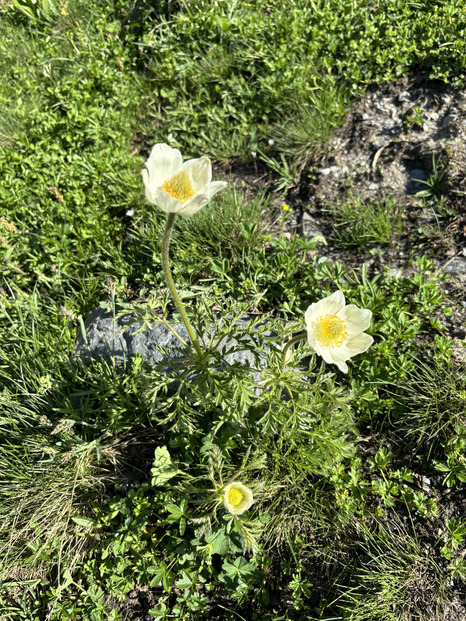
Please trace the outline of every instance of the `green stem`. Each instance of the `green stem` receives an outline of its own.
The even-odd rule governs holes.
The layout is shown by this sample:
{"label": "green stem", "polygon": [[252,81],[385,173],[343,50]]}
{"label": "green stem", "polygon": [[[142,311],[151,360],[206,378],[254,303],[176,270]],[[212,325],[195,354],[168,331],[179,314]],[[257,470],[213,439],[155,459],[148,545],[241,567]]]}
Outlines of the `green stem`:
{"label": "green stem", "polygon": [[169,247],[171,234],[175,218],[176,213],[169,213],[167,219],[162,245],[162,265],[166,281],[172,297],[179,312],[195,349],[200,358],[203,358],[203,353],[198,340],[188,318],[184,307],[176,290],[174,282],[169,265]]}
{"label": "green stem", "polygon": [[289,340],[283,349],[282,352],[283,359],[286,360],[286,354],[289,348],[293,345],[301,340],[307,339],[307,331],[301,333]]}

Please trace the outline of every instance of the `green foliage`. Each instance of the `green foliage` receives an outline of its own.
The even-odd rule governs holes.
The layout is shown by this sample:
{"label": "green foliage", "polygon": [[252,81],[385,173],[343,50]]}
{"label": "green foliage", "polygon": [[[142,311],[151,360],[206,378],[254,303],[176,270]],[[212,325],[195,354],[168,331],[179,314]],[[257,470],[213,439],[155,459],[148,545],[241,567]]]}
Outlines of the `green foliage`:
{"label": "green foliage", "polygon": [[[171,243],[172,269],[177,282],[188,283],[196,281],[195,290],[201,292],[206,288],[200,283],[207,275],[212,273],[212,265],[220,262],[237,269],[245,257],[262,247],[267,220],[262,214],[270,202],[261,191],[252,200],[246,200],[244,190],[232,187],[224,191],[196,215],[189,218],[178,218],[175,225]],[[133,282],[142,282],[145,286],[163,282],[160,253],[165,221],[164,214],[156,210],[144,213],[136,220],[131,242],[127,250],[130,269],[128,276]],[[154,268],[159,267],[158,273]]]}
{"label": "green foliage", "polygon": [[275,143],[274,149],[291,157],[298,165],[303,166],[309,162],[315,161],[316,156],[323,148],[335,129],[343,123],[347,108],[347,97],[343,88],[336,85],[330,80],[318,90],[311,93],[307,101],[300,102],[300,106],[293,114],[292,123],[288,115],[279,120],[271,133],[272,139]]}
{"label": "green foliage", "polygon": [[426,186],[426,189],[416,193],[416,197],[427,198],[435,198],[439,199],[445,193],[447,182],[447,171],[444,165],[440,163],[440,158],[432,154],[432,171],[426,180],[418,179],[414,180]]}
{"label": "green foliage", "polygon": [[45,36],[33,29],[27,30],[4,21],[1,26],[1,69],[5,78],[0,89],[0,133],[3,137],[0,146],[0,168],[4,182],[1,192],[3,216],[18,228],[11,251],[7,275],[21,286],[37,279],[43,286],[56,287],[80,277],[90,268],[99,269],[100,261],[123,236],[125,210],[133,206],[140,191],[137,174],[140,164],[131,158],[129,146],[141,111],[141,79],[124,70],[127,55],[121,41],[106,29],[104,15],[92,13],[82,24],[70,16],[65,18],[66,28],[54,36]]}
{"label": "green foliage", "polygon": [[[114,360],[84,363],[74,359],[73,348],[87,311],[99,304],[115,313],[133,313],[143,329],[155,321],[176,322],[161,272],[159,253],[164,216],[145,204],[138,171],[154,141],[169,141],[186,155],[251,162],[252,150],[277,176],[278,189],[296,191],[345,113],[348,103],[372,82],[384,82],[419,67],[460,87],[464,79],[465,20],[462,2],[320,1],[161,2],[14,0],[0,5],[0,146],[1,198],[0,369],[0,617],[20,620],[123,619],[131,591],[151,593],[150,614],[159,619],[251,618],[274,621],[313,617],[396,621],[441,608],[452,579],[454,588],[464,580],[464,523],[452,516],[429,538],[443,567],[424,553],[419,534],[438,527],[442,492],[460,493],[466,479],[464,369],[452,358],[453,343],[441,335],[442,279],[428,258],[413,260],[413,276],[400,278],[354,270],[319,257],[321,239],[274,237],[268,229],[272,199],[254,187],[231,187],[192,219],[178,219],[171,249],[174,275],[206,352],[202,360],[187,350],[154,369],[139,357],[119,367]],[[303,316],[308,305],[341,288],[348,302],[372,310],[373,347],[352,361],[347,376],[322,363],[303,342],[284,360],[283,345],[304,328]],[[390,199],[378,205],[353,198],[346,205],[331,207],[343,245],[385,244],[402,233],[403,216]],[[452,217],[445,194],[447,173],[436,159],[423,198],[440,225]],[[241,481],[253,493],[254,503],[243,515],[229,514],[223,500],[225,485]],[[229,352],[247,353],[248,363],[230,363]],[[410,534],[397,525],[397,512],[413,527]],[[426,471],[432,479],[432,490],[419,486]],[[408,122],[422,123],[418,110]],[[398,463],[403,452],[410,458],[407,465]]]}
{"label": "green foliage", "polygon": [[361,196],[355,197],[350,193],[348,202],[330,205],[328,210],[334,218],[334,229],[338,245],[343,247],[354,246],[361,248],[376,244],[386,245],[391,243],[403,233],[403,221],[405,216],[393,199],[387,198],[382,201],[364,200]]}
{"label": "green foliage", "polygon": [[[464,79],[465,35],[466,25],[462,3],[458,1],[408,4],[400,1],[386,0],[375,5],[354,0],[341,0],[304,2],[288,0],[286,7],[267,0],[257,2],[242,0],[233,4],[226,2],[201,2],[185,4],[166,21],[149,20],[141,49],[154,77],[154,104],[165,116],[165,135],[172,133],[176,144],[192,152],[207,151],[225,158],[240,154],[244,158],[270,137],[269,127],[275,125],[278,114],[290,126],[288,149],[294,149],[301,142],[302,126],[312,131],[304,142],[304,150],[326,138],[336,122],[331,112],[336,85],[341,85],[347,101],[352,95],[359,95],[370,82],[384,82],[407,73],[411,67],[421,64],[430,71],[431,77],[445,79],[461,85]],[[315,96],[316,89],[321,89],[321,95]],[[291,121],[298,111],[299,119]]]}
{"label": "green foliage", "polygon": [[[343,618],[352,621],[401,621],[407,618],[416,618],[425,621],[434,618],[440,618],[447,586],[439,567],[424,554],[419,541],[413,537],[398,523],[397,528],[397,536],[393,535],[383,524],[379,524],[378,529],[372,532],[364,528],[364,542],[361,548],[361,553],[351,569],[352,585],[345,593],[344,597],[346,601],[341,607]],[[410,596],[415,593],[416,599]]]}
{"label": "green foliage", "polygon": [[55,0],[11,0],[14,7],[25,15],[33,20],[39,20],[43,19],[48,20],[52,19],[58,13],[58,2]]}
{"label": "green foliage", "polygon": [[460,519],[447,519],[445,530],[439,529],[439,538],[438,545],[443,544],[440,550],[441,555],[450,561],[449,569],[451,573],[452,578],[458,578],[464,581],[466,578],[466,562],[464,557],[466,526]]}
{"label": "green foliage", "polygon": [[464,365],[456,362],[452,358],[444,359],[436,357],[427,364],[419,361],[408,374],[405,381],[400,384],[396,399],[398,406],[394,419],[399,426],[405,438],[409,439],[412,443],[428,449],[428,454],[438,449],[440,443],[448,443],[452,438],[464,435],[466,431],[466,394],[464,390],[465,372]]}
{"label": "green foliage", "polygon": [[[307,253],[315,250],[318,242],[322,242],[322,237],[316,237],[309,240],[296,235],[292,239],[271,237],[263,239],[268,243],[243,255],[243,261],[236,266],[232,266],[228,259],[219,260],[214,258],[211,263],[211,269],[216,277],[205,281],[215,283],[217,288],[236,299],[256,298],[259,308],[267,310],[274,308],[278,313],[299,313],[298,307],[302,304],[303,296],[310,297],[315,289],[319,259],[315,259],[313,265],[307,261]],[[246,231],[247,235],[253,237],[255,230]]]}

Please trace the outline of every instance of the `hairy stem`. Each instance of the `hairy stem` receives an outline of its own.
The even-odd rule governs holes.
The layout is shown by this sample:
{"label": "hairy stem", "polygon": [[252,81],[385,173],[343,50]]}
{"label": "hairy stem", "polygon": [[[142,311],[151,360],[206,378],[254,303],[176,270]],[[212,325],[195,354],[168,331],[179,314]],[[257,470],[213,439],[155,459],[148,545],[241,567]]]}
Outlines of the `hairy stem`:
{"label": "hairy stem", "polygon": [[174,282],[169,265],[169,247],[171,234],[173,227],[176,213],[169,213],[167,219],[162,244],[162,265],[166,281],[172,297],[179,312],[195,349],[200,358],[204,356],[198,340],[188,318],[183,304],[176,290]]}
{"label": "hairy stem", "polygon": [[301,340],[303,340],[307,339],[307,331],[306,331],[299,334],[288,341],[282,351],[283,359],[284,360],[286,360],[286,355],[289,348]]}

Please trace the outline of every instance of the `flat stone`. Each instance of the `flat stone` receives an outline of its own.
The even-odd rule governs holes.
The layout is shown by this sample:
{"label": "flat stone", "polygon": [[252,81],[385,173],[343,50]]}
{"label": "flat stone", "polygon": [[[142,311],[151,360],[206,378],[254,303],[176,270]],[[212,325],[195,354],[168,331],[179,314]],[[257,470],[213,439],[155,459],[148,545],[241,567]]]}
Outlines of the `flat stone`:
{"label": "flat stone", "polygon": [[324,236],[319,227],[316,221],[308,212],[304,212],[302,217],[303,235],[308,239],[316,236],[320,236],[324,238]]}
{"label": "flat stone", "polygon": [[445,265],[444,269],[447,273],[460,274],[466,274],[466,258],[462,256],[456,257],[450,262]]}
{"label": "flat stone", "polygon": [[[78,333],[73,357],[87,361],[101,359],[114,360],[117,365],[130,362],[135,355],[139,354],[155,366],[162,366],[170,360],[180,359],[185,356],[185,346],[169,327],[160,321],[154,321],[151,327],[140,332],[141,322],[129,323],[135,318],[128,315],[114,319],[112,313],[100,307],[91,311],[84,322],[86,339],[82,333]],[[249,366],[253,372],[258,372],[265,360],[264,355],[256,355],[242,343],[233,338],[229,340],[225,337],[217,346],[225,349],[224,361],[226,365],[239,364]],[[187,343],[191,343],[184,325],[167,320],[173,330]],[[215,326],[211,326],[204,338],[205,342],[215,333]],[[246,326],[251,317],[237,320],[237,324],[241,327]],[[251,336],[246,333],[240,337],[245,341],[252,341]],[[264,331],[264,336],[274,336],[273,331]],[[253,331],[258,331],[260,327],[255,327]],[[199,338],[201,345],[204,339]],[[269,348],[265,346],[267,353]]]}
{"label": "flat stone", "polygon": [[400,267],[400,266],[396,264],[391,264],[387,272],[387,275],[393,278],[401,278],[403,275],[403,271]]}
{"label": "flat stone", "polygon": [[421,479],[421,485],[423,490],[427,492],[430,492],[431,490],[431,479],[425,476],[422,476]]}

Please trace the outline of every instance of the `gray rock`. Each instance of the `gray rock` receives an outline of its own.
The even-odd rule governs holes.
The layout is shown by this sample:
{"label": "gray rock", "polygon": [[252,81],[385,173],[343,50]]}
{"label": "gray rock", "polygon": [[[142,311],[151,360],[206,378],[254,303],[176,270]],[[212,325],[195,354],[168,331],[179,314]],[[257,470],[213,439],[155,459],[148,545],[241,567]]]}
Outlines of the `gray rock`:
{"label": "gray rock", "polygon": [[423,490],[427,492],[430,492],[431,490],[431,479],[425,476],[422,476],[421,479],[421,485]]}
{"label": "gray rock", "polygon": [[[412,166],[424,169],[423,173],[414,172],[413,177],[426,179],[424,171],[431,171],[432,156],[442,153],[442,161],[448,168],[450,182],[459,186],[464,178],[464,148],[466,132],[466,99],[463,93],[414,76],[410,79],[401,81],[397,89],[383,85],[369,90],[364,98],[355,103],[348,115],[346,124],[336,132],[329,143],[329,159],[321,163],[321,172],[316,179],[313,200],[318,204],[337,202],[347,189],[349,178],[354,195],[364,194],[371,182],[377,182],[381,193],[387,193],[396,197],[401,206],[410,207],[413,195],[427,187],[410,179]],[[371,166],[361,167],[362,162],[367,162],[370,145],[377,151],[389,145],[380,155],[377,177],[373,177]],[[421,109],[424,122],[420,125],[406,122],[416,108]],[[348,172],[341,173],[343,166],[348,168]],[[340,176],[333,171],[334,166],[340,172]]]}
{"label": "gray rock", "polygon": [[390,265],[388,271],[387,270],[387,275],[393,278],[401,278],[403,275],[403,271],[397,263]]}
{"label": "gray rock", "polygon": [[414,169],[409,173],[409,177],[406,188],[407,192],[411,194],[414,194],[421,190],[425,189],[425,184],[421,182],[427,178],[425,171],[418,169]]}
{"label": "gray rock", "polygon": [[[124,361],[130,362],[134,355],[139,354],[155,365],[162,365],[170,360],[182,358],[185,354],[183,344],[170,328],[160,321],[155,321],[150,328],[143,331],[138,331],[142,325],[138,322],[129,325],[133,318],[128,315],[114,319],[112,313],[101,308],[96,308],[88,314],[84,322],[86,337],[79,332],[74,352],[74,357],[89,361],[101,358],[112,359],[120,366]],[[218,348],[225,348],[224,360],[226,365],[238,364],[249,366],[253,372],[258,371],[264,362],[264,356],[255,356],[253,352],[233,338],[229,340],[225,338],[219,343]],[[171,327],[185,342],[190,343],[189,336],[183,324],[169,322]],[[211,326],[204,338],[206,343],[215,331],[215,326]],[[249,319],[240,319],[237,323],[241,326],[245,326]],[[273,336],[274,332],[266,331],[264,336]],[[245,334],[243,339],[251,341],[251,337]],[[204,340],[200,337],[201,345]],[[166,350],[165,354],[161,349]]]}
{"label": "gray rock", "polygon": [[303,236],[309,239],[316,236],[320,236],[325,237],[319,228],[319,227],[316,221],[308,212],[304,212],[302,218]]}
{"label": "gray rock", "polygon": [[444,270],[449,273],[458,274],[466,274],[466,258],[461,256],[456,257],[445,265]]}
{"label": "gray rock", "polygon": [[410,99],[410,93],[407,91],[402,91],[398,96],[398,101],[402,102],[409,101]]}

